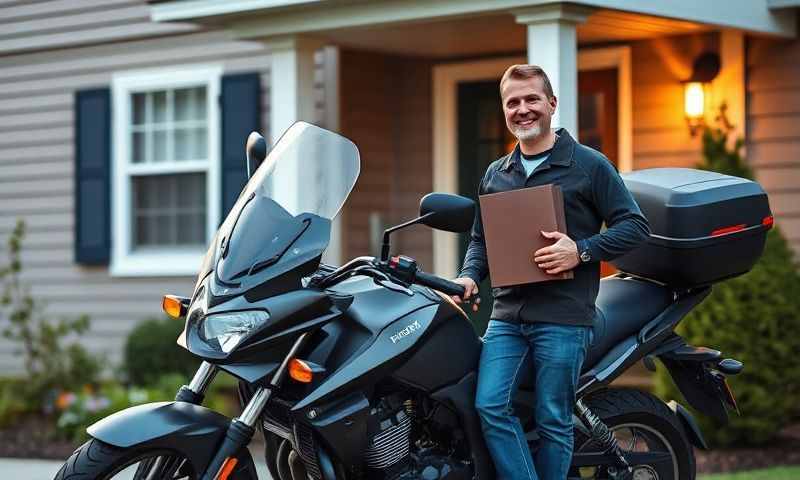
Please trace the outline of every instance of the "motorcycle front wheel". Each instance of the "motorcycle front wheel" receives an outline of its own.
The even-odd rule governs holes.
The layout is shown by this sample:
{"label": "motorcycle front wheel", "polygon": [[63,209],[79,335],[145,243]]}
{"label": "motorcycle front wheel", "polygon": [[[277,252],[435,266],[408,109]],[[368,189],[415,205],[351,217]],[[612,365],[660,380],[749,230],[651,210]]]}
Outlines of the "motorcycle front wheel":
{"label": "motorcycle front wheel", "polygon": [[[648,393],[632,389],[608,389],[589,396],[585,401],[587,405],[613,432],[623,452],[658,453],[669,456],[669,461],[653,465],[634,465],[632,478],[636,480],[695,480],[696,471],[694,451],[677,417],[660,399]],[[574,445],[576,452],[602,452],[596,441],[576,432]],[[601,468],[591,467],[583,467],[577,474],[577,478],[586,479],[602,479],[609,478],[608,473]]]}
{"label": "motorcycle front wheel", "polygon": [[56,475],[54,480],[151,480],[196,480],[198,477],[188,459],[176,452],[164,450],[144,450],[119,448],[108,444],[96,439],[90,439],[73,453]]}

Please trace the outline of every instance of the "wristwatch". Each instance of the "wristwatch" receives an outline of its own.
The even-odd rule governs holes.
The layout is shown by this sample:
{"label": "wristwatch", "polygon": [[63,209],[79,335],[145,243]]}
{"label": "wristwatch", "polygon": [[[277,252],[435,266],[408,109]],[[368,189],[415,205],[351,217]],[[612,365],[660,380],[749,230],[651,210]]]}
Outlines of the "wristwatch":
{"label": "wristwatch", "polygon": [[588,246],[588,242],[584,241],[579,241],[577,244],[579,251],[579,258],[582,263],[587,263],[592,260],[590,252]]}

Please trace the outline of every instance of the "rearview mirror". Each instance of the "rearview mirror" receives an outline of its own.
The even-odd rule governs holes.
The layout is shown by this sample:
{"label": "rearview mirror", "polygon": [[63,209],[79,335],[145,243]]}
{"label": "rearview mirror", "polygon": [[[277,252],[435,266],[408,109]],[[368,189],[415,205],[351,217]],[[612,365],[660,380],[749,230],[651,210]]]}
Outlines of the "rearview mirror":
{"label": "rearview mirror", "polygon": [[475,210],[475,202],[468,198],[457,195],[444,193],[430,193],[421,198],[419,212],[420,222],[435,229],[458,233],[465,232],[471,229],[474,220]]}
{"label": "rearview mirror", "polygon": [[248,137],[246,145],[247,169],[248,179],[251,177],[264,160],[267,154],[267,148],[265,139],[257,132],[253,131]]}

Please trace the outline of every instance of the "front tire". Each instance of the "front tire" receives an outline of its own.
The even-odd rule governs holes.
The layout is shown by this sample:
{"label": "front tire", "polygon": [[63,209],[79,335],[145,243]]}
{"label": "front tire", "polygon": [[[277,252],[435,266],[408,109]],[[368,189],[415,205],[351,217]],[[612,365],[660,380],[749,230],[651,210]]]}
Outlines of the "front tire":
{"label": "front tire", "polygon": [[[665,472],[663,467],[658,470],[644,466],[639,470],[643,473],[638,477],[656,480],[694,480],[696,475],[694,451],[678,418],[661,400],[649,393],[632,389],[610,389],[597,392],[584,399],[585,403],[594,414],[600,417],[607,426],[613,431],[623,451],[668,451],[672,457],[672,472]],[[575,452],[584,452],[596,450],[597,446],[593,440],[576,431],[575,442]],[[603,472],[594,471],[580,478],[606,478]]]}
{"label": "front tire", "polygon": [[166,480],[181,479],[196,480],[197,476],[193,468],[186,458],[175,452],[160,450],[123,449],[92,438],[75,451],[56,474],[54,480],[104,480],[111,479],[123,471],[133,473],[134,479],[146,478],[149,470],[154,467],[159,471],[154,478]]}

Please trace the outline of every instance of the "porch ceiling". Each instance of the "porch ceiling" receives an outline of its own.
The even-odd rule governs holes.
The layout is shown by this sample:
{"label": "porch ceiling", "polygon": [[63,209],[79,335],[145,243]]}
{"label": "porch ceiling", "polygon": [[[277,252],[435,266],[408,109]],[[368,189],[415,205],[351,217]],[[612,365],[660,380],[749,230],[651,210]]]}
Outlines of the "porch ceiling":
{"label": "porch ceiling", "polygon": [[[339,46],[411,56],[434,58],[455,58],[525,51],[526,45],[526,27],[515,22],[512,14],[502,14],[399,25],[320,31],[314,35]],[[579,45],[585,45],[652,38],[665,35],[674,35],[706,31],[712,29],[708,25],[664,18],[609,10],[600,10],[592,14],[586,23],[579,25],[577,31]]]}
{"label": "porch ceiling", "polygon": [[230,0],[223,2],[216,0],[147,0],[151,5],[151,17],[157,22],[186,21],[230,28],[241,38],[273,37],[290,34],[316,34],[338,29],[379,28],[419,22],[431,22],[462,17],[476,17],[506,14],[522,8],[545,6],[560,3],[568,3],[596,10],[626,12],[681,22],[686,21],[718,28],[737,29],[760,34],[794,37],[797,31],[797,13],[795,9],[800,0],[600,0],[572,0],[565,2],[554,0],[432,0]]}

